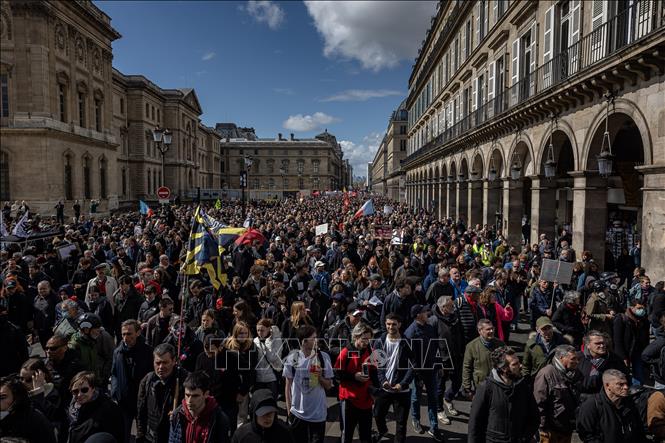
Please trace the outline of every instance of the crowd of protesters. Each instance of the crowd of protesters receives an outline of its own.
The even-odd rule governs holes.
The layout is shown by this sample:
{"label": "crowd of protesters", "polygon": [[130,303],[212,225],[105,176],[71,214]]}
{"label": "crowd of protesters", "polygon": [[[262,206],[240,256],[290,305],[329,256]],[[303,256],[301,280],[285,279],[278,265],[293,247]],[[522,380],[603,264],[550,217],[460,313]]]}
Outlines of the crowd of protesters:
{"label": "crowd of protesters", "polygon": [[[407,427],[444,442],[446,425],[468,419],[469,442],[570,442],[575,432],[585,442],[665,441],[665,294],[662,280],[653,285],[647,271],[635,265],[632,276],[599,267],[588,251],[574,251],[569,232],[554,239],[541,235],[535,244],[510,244],[495,226],[466,226],[462,220],[438,220],[430,213],[374,197],[375,214],[353,216],[361,197],[324,196],[271,202],[252,202],[246,209],[232,202],[205,209],[210,217],[229,226],[251,225],[261,236],[223,249],[217,276],[223,284],[215,290],[206,272],[185,276],[180,270],[187,253],[195,205],[165,206],[150,218],[135,212],[87,218],[78,209],[69,225],[63,207],[57,207],[57,220],[30,214],[33,233],[60,226],[60,235],[19,244],[3,243],[0,300],[0,334],[4,358],[0,359],[0,435],[30,442],[235,442],[323,443],[328,423],[338,419],[342,442],[351,443],[356,432],[361,443],[378,443],[389,438],[388,421],[394,421],[393,442],[406,442]],[[544,258],[574,262],[572,281],[551,283],[540,276]],[[4,225],[10,228],[29,208],[25,203],[3,208]],[[472,401],[468,418],[456,408],[456,402]],[[524,346],[510,339],[515,333],[530,334]],[[329,414],[329,397],[337,397],[336,413]],[[426,405],[427,419],[421,423],[421,404]],[[324,224],[326,232],[316,235],[317,226]]]}

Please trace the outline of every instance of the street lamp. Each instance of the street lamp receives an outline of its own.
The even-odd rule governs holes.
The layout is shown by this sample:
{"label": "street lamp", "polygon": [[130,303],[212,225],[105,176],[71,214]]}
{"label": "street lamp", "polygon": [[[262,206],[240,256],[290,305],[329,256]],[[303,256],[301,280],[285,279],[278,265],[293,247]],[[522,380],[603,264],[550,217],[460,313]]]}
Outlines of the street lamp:
{"label": "street lamp", "polygon": [[165,154],[169,149],[172,142],[172,133],[167,129],[162,129],[158,126],[152,130],[153,140],[155,143],[161,154],[161,179],[162,183],[159,185],[164,186],[165,180]]}
{"label": "street lamp", "polygon": [[[601,144],[601,152],[597,157],[598,167],[600,175],[606,177],[611,176],[614,157],[611,150],[611,142],[608,129],[609,113],[609,106],[610,102],[614,103],[614,95],[610,91],[606,96],[607,100],[605,124],[605,129]],[[607,149],[605,149],[605,144],[607,144]]]}
{"label": "street lamp", "polygon": [[497,171],[494,164],[494,159],[492,156],[490,159],[490,169],[488,173],[488,178],[491,182],[492,181],[496,180],[497,176]]}
{"label": "street lamp", "polygon": [[513,180],[518,180],[521,176],[521,165],[519,155],[516,151],[513,156],[514,158],[513,163],[510,170],[511,178]]}
{"label": "street lamp", "polygon": [[554,158],[554,151],[552,139],[553,139],[553,129],[556,122],[556,117],[552,114],[551,116],[552,120],[552,124],[550,127],[550,139],[548,147],[548,158],[544,165],[545,177],[549,179],[553,178],[556,174],[556,168],[557,164]]}

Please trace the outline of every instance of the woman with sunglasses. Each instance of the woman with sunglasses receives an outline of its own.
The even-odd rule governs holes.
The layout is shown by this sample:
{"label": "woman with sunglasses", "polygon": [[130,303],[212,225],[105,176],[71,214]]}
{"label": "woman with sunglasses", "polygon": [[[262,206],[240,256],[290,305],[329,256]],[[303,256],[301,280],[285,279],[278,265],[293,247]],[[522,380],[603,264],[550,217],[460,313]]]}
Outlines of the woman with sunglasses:
{"label": "woman with sunglasses", "polygon": [[70,391],[72,399],[67,411],[69,422],[69,438],[68,443],[82,443],[95,434],[104,433],[110,434],[119,442],[124,442],[124,425],[121,410],[111,399],[96,389],[96,382],[94,373],[87,371],[82,371],[75,375],[70,383]]}

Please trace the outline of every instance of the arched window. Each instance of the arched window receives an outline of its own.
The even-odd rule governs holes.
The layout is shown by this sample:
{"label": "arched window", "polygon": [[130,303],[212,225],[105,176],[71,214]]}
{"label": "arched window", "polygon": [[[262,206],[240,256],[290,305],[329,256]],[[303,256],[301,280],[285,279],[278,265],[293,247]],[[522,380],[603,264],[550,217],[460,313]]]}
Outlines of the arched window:
{"label": "arched window", "polygon": [[84,198],[88,199],[92,199],[91,169],[90,158],[86,156],[83,160],[83,176],[84,194]]}
{"label": "arched window", "polygon": [[100,179],[100,198],[107,198],[107,163],[106,158],[102,157],[99,163],[100,173],[99,177]]}
{"label": "arched window", "polygon": [[0,199],[5,200],[9,200],[10,198],[9,161],[9,154],[6,152],[2,152],[0,155]]}
{"label": "arched window", "polygon": [[73,200],[73,177],[72,158],[72,154],[66,154],[64,161],[64,192],[66,200]]}

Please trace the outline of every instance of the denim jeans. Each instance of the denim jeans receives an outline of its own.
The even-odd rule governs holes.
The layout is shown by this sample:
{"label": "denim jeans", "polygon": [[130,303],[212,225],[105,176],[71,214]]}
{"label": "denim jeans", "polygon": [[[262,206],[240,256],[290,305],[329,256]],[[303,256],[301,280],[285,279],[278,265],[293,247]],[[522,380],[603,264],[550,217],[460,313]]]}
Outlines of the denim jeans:
{"label": "denim jeans", "polygon": [[[431,429],[438,429],[437,410],[437,393],[438,391],[437,386],[438,382],[437,377],[437,371],[433,370],[426,370],[422,371],[418,371],[416,377],[411,385],[411,410],[412,418],[417,421],[420,421],[420,398],[423,384],[427,392],[427,402],[428,416]],[[416,379],[420,380],[422,384],[416,382]]]}

